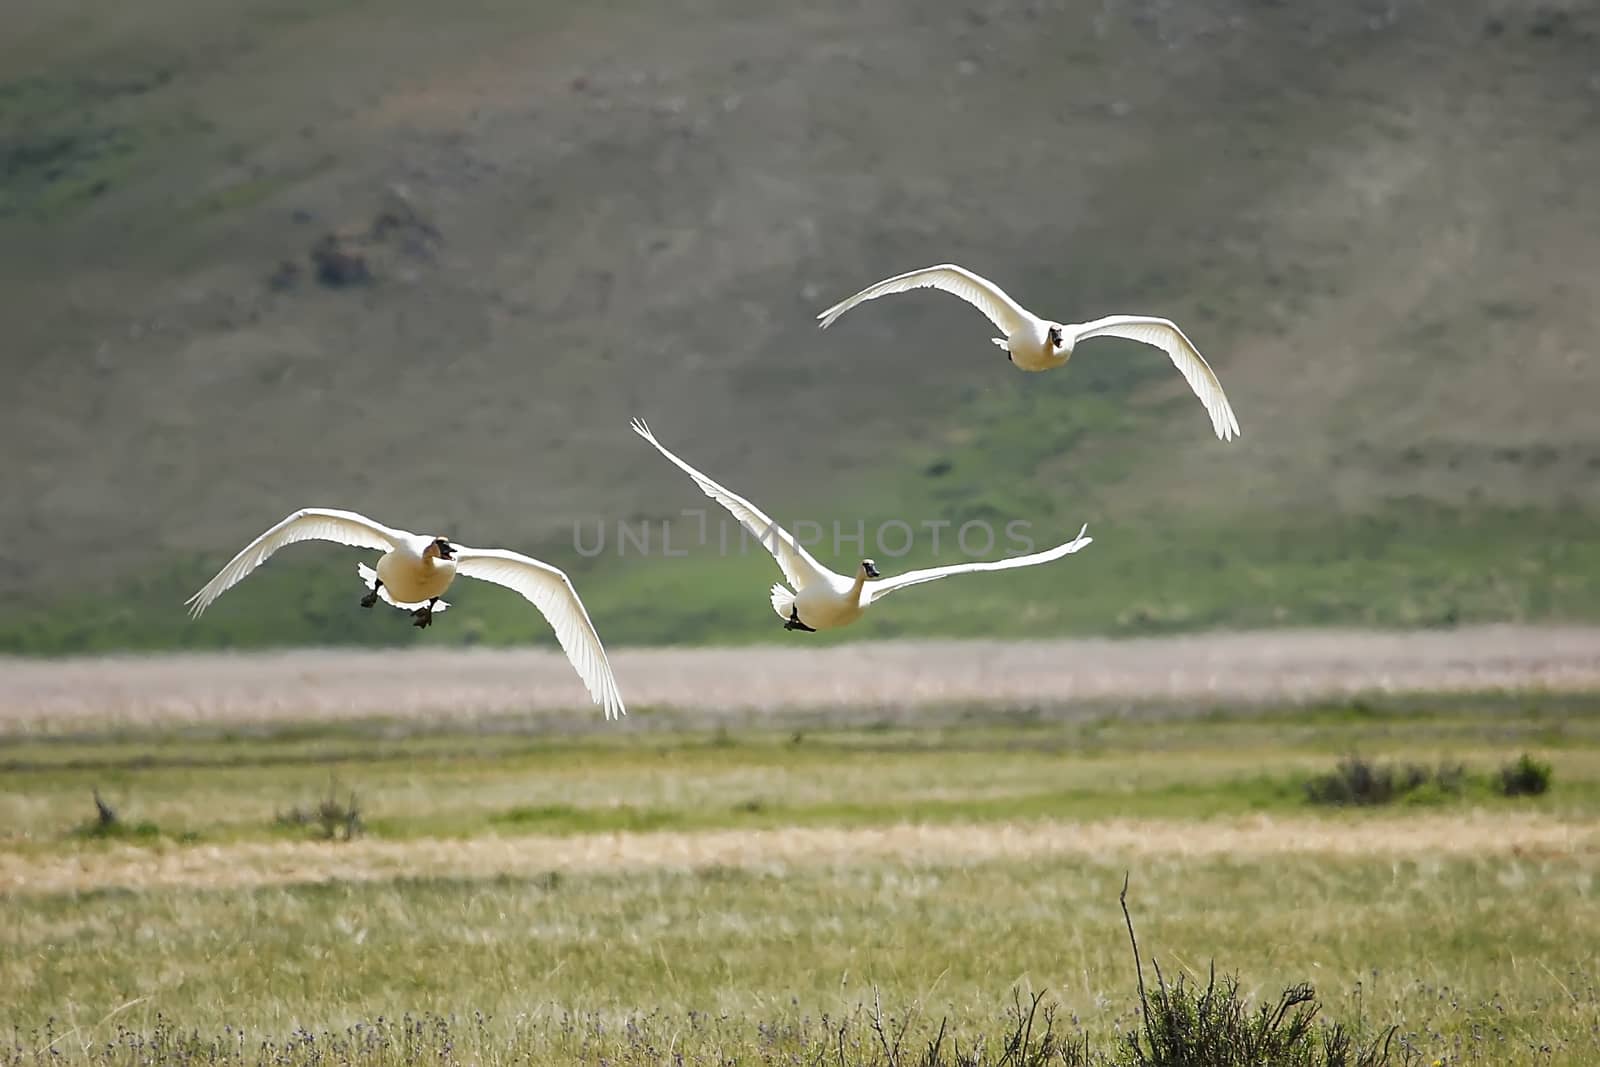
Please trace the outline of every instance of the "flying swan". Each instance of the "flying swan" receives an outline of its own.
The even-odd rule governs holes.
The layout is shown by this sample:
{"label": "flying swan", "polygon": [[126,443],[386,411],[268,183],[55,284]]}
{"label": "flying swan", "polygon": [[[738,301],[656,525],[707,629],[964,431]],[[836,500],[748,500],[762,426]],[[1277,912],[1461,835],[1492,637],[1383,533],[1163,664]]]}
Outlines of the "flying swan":
{"label": "flying swan", "polygon": [[411,610],[415,626],[424,628],[449,605],[440,599],[458,574],[510,588],[532,602],[551,624],[562,648],[594,701],[603,706],[607,720],[627,714],[602,644],[566,573],[552,566],[505,549],[472,549],[437,536],[426,536],[389,528],[355,512],[308,507],[295,512],[251,542],[186,603],[196,618],[216,599],[286,545],[311,539],[383,551],[375,570],[358,563],[358,574],[369,590],[360,602],[370,609],[379,598],[400,609]]}
{"label": "flying swan", "polygon": [[1116,336],[1164,349],[1209,413],[1216,435],[1225,441],[1240,435],[1238,423],[1216,375],[1187,336],[1169,319],[1117,314],[1081,324],[1064,324],[1041,319],[1024,309],[994,283],[956,264],[943,264],[901,274],[876,283],[817,315],[824,329],[852,307],[881,296],[929,287],[957,295],[982,311],[1005,336],[991,339],[1020,370],[1038,372],[1062,366],[1070,359],[1077,343],[1097,337]]}
{"label": "flying swan", "polygon": [[1092,543],[1092,538],[1084,536],[1085,526],[1074,540],[1038,553],[994,561],[952,565],[908,572],[891,578],[882,578],[872,559],[863,559],[852,579],[820,565],[793,537],[747,500],[726,489],[685,462],[660,443],[642,420],[634,419],[631,428],[689,476],[707,496],[723,506],[770,551],[793,590],[777,583],[771,589],[771,605],[784,622],[784,629],[811,632],[843,627],[859,619],[868,607],[896,590],[962,573],[1005,570],[1046,563],[1069,555]]}

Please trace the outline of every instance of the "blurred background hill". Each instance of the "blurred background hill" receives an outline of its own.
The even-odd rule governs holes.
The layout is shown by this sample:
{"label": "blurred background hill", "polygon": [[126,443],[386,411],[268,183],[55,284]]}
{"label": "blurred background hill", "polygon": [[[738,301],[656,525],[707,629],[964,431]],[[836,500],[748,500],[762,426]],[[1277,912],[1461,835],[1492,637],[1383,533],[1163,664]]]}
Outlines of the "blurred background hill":
{"label": "blurred background hill", "polygon": [[[930,586],[851,634],[1037,635],[1309,624],[1432,626],[1461,621],[1600,618],[1600,362],[1600,66],[1600,11],[1593,3],[934,0],[853,3],[645,2],[158,0],[125,8],[72,0],[18,0],[0,37],[0,317],[5,322],[0,527],[1,650],[412,641],[404,616],[361,612],[351,550],[297,546],[190,625],[180,602],[246,541],[299,505],[347,506],[415,530],[530,551],[570,570],[609,643],[777,640],[786,636],[765,603],[771,563],[693,548],[686,558],[575,552],[574,529],[670,517],[708,503],[626,427],[643,415],[669,447],[783,518],[1027,521],[1040,543],[1089,523],[1096,545],[1058,566]],[[953,297],[919,293],[871,304],[819,333],[815,312],[882,276],[949,259],[989,275],[1038,312],[1073,322],[1119,311],[1168,315],[1182,324],[1221,375],[1245,435],[1224,446],[1170,364],[1155,350],[1096,341],[1054,375],[1018,375],[988,343],[989,325]],[[462,587],[430,642],[547,640],[544,624],[509,592]],[[890,565],[957,558],[948,541]]]}

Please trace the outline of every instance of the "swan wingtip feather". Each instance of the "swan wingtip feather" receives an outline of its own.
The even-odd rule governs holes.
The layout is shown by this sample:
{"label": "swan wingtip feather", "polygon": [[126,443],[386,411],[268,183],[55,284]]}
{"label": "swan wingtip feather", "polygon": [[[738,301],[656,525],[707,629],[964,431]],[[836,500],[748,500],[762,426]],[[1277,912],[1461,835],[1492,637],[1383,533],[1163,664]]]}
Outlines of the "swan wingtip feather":
{"label": "swan wingtip feather", "polygon": [[209,604],[210,600],[205,598],[208,586],[201,589],[184,601],[184,605],[188,610],[187,614],[192,619],[197,619]]}

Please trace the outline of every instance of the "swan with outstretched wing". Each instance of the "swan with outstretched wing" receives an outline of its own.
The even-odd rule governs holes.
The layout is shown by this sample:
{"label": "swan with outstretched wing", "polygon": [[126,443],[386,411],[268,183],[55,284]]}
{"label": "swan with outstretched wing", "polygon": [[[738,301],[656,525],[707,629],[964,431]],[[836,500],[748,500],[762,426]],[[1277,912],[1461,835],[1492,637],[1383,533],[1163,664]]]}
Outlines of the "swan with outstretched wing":
{"label": "swan with outstretched wing", "polygon": [[991,340],[1006,353],[1009,361],[1023,371],[1044,371],[1065,365],[1080,342],[1101,337],[1120,337],[1164,350],[1207,410],[1217,437],[1225,441],[1240,436],[1239,425],[1217,376],[1196,347],[1175,323],[1165,318],[1118,314],[1079,324],[1065,324],[1039,318],[1021,306],[994,283],[956,264],[943,264],[908,272],[880,281],[817,315],[824,329],[850,309],[881,296],[925,288],[937,289],[960,297],[983,312],[1004,335]]}
{"label": "swan with outstretched wing", "polygon": [[318,508],[297,510],[251,542],[186,603],[196,618],[228,589],[245,578],[281,548],[300,541],[319,540],[384,552],[374,568],[358,563],[358,573],[368,589],[360,604],[370,609],[379,599],[411,613],[416,627],[430,627],[434,615],[449,607],[441,598],[458,575],[493,583],[517,591],[543,614],[594,702],[602,706],[608,719],[627,713],[599,636],[566,574],[554,566],[504,549],[472,549],[436,535],[420,535],[388,527],[355,512]]}
{"label": "swan with outstretched wing", "polygon": [[816,631],[842,627],[859,619],[869,605],[898,589],[964,573],[1005,570],[1051,562],[1078,551],[1092,543],[1085,526],[1073,540],[1044,551],[996,561],[960,564],[909,572],[892,578],[883,578],[872,559],[862,559],[852,577],[839,574],[817,562],[789,532],[781,528],[751,502],[714,481],[663,446],[644,422],[635,418],[631,428],[692,479],[707,496],[727,509],[772,555],[792,588],[776,583],[771,588],[771,605],[788,630]]}

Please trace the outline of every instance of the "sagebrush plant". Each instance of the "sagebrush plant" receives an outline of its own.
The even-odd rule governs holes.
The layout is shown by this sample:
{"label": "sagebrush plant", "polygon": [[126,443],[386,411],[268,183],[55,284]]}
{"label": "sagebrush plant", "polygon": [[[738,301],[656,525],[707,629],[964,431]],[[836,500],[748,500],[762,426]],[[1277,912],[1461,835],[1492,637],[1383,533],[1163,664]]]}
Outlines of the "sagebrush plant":
{"label": "sagebrush plant", "polygon": [[1527,753],[1523,753],[1517,760],[1507,763],[1500,768],[1498,775],[1498,787],[1501,794],[1508,797],[1541,795],[1549,790],[1553,773],[1550,763],[1537,760]]}
{"label": "sagebrush plant", "polygon": [[1344,1024],[1319,1022],[1320,1007],[1312,986],[1303,983],[1283,991],[1275,1003],[1263,1003],[1252,1012],[1235,976],[1225,976],[1219,984],[1213,967],[1203,991],[1180,976],[1169,986],[1162,977],[1145,1005],[1145,1027],[1127,1034],[1125,1054],[1114,1062],[1132,1067],[1224,1067],[1254,1065],[1280,1067],[1374,1067],[1391,1062],[1392,1029],[1364,1042]]}
{"label": "sagebrush plant", "polygon": [[339,796],[339,787],[336,777],[330,776],[327,794],[310,807],[297,806],[275,814],[275,823],[285,827],[311,827],[319,837],[328,840],[352,840],[364,832],[365,826],[357,796],[353,790],[342,801]]}
{"label": "sagebrush plant", "polygon": [[1341,1023],[1322,1023],[1318,1019],[1321,1008],[1312,985],[1301,983],[1284,990],[1275,1003],[1263,1003],[1252,1012],[1235,976],[1227,975],[1219,986],[1213,963],[1203,992],[1180,976],[1169,986],[1157,963],[1152,959],[1157,981],[1155,994],[1147,994],[1132,920],[1127,907],[1126,879],[1120,898],[1134,957],[1143,1026],[1127,1034],[1124,1045],[1110,1062],[1117,1067],[1380,1067],[1392,1062],[1391,1047],[1398,1027],[1390,1027],[1367,1040]]}
{"label": "sagebrush plant", "polygon": [[1341,758],[1333,771],[1314,776],[1305,783],[1306,797],[1312,804],[1342,806],[1369,806],[1386,804],[1431,793],[1438,796],[1457,796],[1463,793],[1467,784],[1467,773],[1463,764],[1443,762],[1432,768],[1417,763],[1385,764],[1369,760],[1355,753]]}

